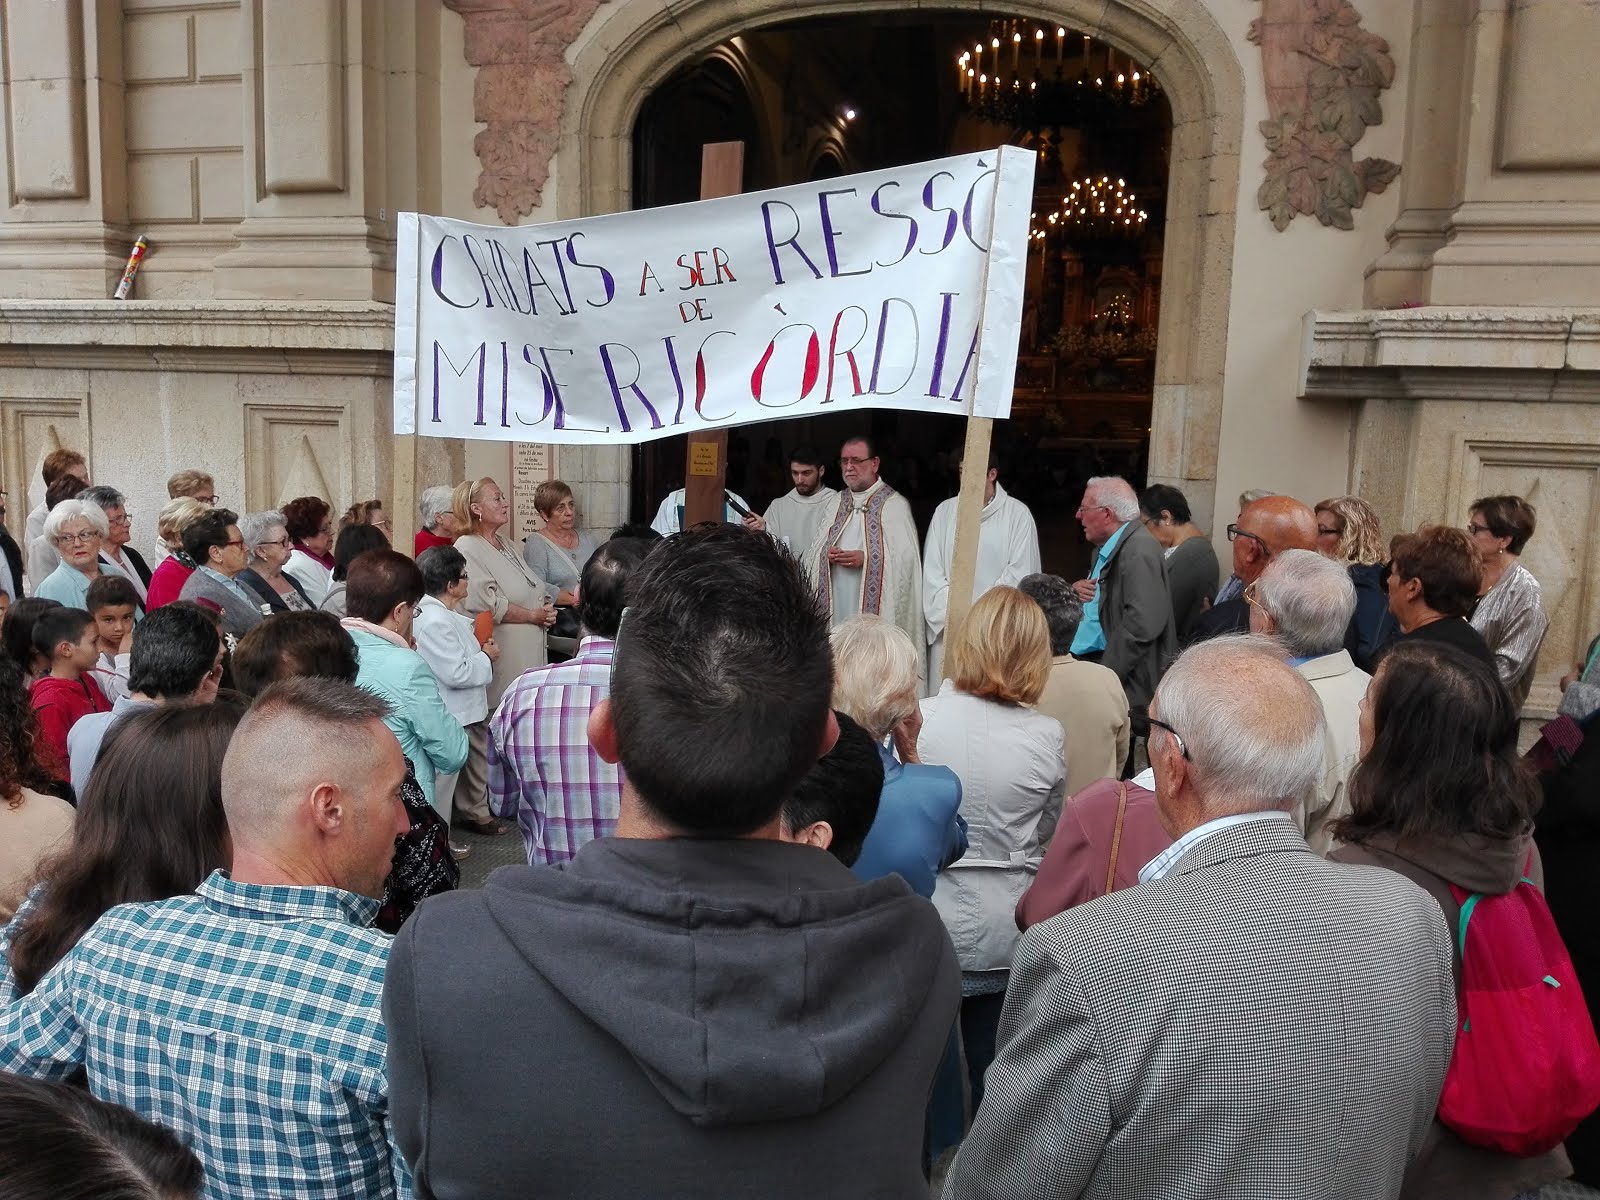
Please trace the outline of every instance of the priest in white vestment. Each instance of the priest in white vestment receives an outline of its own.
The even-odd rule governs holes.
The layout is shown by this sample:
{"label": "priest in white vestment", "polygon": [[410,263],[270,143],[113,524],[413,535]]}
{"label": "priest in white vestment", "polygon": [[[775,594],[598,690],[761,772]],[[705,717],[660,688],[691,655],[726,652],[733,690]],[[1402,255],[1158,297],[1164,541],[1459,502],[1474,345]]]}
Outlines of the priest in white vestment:
{"label": "priest in white vestment", "polygon": [[870,438],[856,437],[843,444],[839,461],[845,486],[829,518],[821,526],[802,560],[822,601],[835,622],[864,614],[878,615],[902,628],[917,646],[925,644],[922,608],[921,559],[916,528],[908,502],[879,478],[880,460]]}
{"label": "priest in white vestment", "polygon": [[[998,482],[998,471],[992,459],[987,474],[971,600],[975,600],[993,586],[1016,586],[1025,576],[1040,572],[1040,550],[1035,520],[1026,506],[1008,494]],[[943,501],[934,513],[926,541],[923,568],[923,604],[928,646],[927,687],[935,693],[940,685],[959,496]]]}
{"label": "priest in white vestment", "polygon": [[[683,531],[686,490],[681,488],[670,493],[663,499],[651,524],[652,529],[667,538]],[[749,505],[737,494],[725,490],[724,523],[737,524],[742,520],[742,514],[734,509],[733,503],[737,503],[742,510],[749,511]]]}
{"label": "priest in white vestment", "polygon": [[750,515],[743,521],[747,527],[768,533],[798,557],[805,554],[823,527],[832,521],[837,511],[839,492],[822,484],[825,463],[820,451],[810,446],[801,446],[790,455],[789,467],[794,487],[790,492],[773,501],[763,516]]}

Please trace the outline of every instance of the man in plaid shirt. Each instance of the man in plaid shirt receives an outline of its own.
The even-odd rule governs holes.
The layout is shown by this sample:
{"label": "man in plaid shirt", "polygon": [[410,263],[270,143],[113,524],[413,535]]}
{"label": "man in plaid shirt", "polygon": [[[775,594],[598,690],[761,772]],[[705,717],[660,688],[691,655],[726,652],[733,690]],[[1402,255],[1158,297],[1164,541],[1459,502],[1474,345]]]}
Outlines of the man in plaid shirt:
{"label": "man in plaid shirt", "polygon": [[525,671],[506,692],[489,725],[487,754],[490,809],[500,818],[516,817],[523,834],[530,865],[566,862],[586,843],[613,832],[619,813],[622,785],[620,767],[602,760],[588,742],[590,712],[609,696],[614,642],[622,616],[628,579],[653,546],[642,539],[616,538],[601,546],[585,564],[580,580],[579,595],[583,633],[576,657],[566,662]]}
{"label": "man in plaid shirt", "polygon": [[44,1078],[68,1078],[83,1070],[95,1096],[129,1107],[188,1140],[205,1167],[207,1199],[410,1197],[411,1178],[390,1140],[385,1036],[379,1002],[390,939],[372,928],[397,836],[410,825],[399,796],[407,768],[394,735],[382,724],[388,706],[372,694],[337,680],[291,678],[266,690],[240,724],[222,766],[222,795],[234,846],[232,871],[214,873],[192,895],[113,908],[31,992],[0,1011],[0,1070]]}

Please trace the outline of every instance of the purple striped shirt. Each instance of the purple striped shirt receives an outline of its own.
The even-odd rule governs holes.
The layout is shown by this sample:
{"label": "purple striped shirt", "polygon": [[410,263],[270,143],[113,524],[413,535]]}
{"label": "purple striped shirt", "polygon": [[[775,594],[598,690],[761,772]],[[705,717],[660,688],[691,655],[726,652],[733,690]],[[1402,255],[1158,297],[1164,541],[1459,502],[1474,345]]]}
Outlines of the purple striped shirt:
{"label": "purple striped shirt", "polygon": [[581,640],[577,656],[569,661],[524,672],[506,692],[489,724],[487,754],[489,806],[499,818],[517,817],[530,864],[565,862],[590,840],[612,834],[618,818],[621,790],[620,768],[601,759],[587,741],[587,724],[592,709],[608,696],[614,642],[588,634]]}

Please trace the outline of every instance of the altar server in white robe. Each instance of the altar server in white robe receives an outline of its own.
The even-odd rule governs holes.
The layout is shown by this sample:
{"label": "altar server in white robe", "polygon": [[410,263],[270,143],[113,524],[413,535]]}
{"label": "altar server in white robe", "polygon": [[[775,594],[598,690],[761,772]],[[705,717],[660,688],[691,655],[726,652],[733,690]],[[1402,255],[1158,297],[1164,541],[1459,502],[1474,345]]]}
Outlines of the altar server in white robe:
{"label": "altar server in white robe", "polygon": [[904,629],[915,645],[925,645],[922,606],[921,558],[917,533],[909,503],[879,477],[880,459],[871,438],[859,435],[843,443],[839,467],[847,490],[841,492],[830,518],[823,523],[802,560],[822,602],[835,622],[863,614],[878,615]]}
{"label": "altar server in white robe", "polygon": [[[972,594],[973,601],[994,586],[1016,586],[1024,577],[1040,571],[1040,551],[1036,524],[1028,507],[1008,494],[998,482],[997,457],[991,452],[987,473]],[[940,685],[959,496],[941,502],[932,519],[925,545],[923,565],[923,604],[928,646],[927,685],[931,695]]]}
{"label": "altar server in white robe", "polygon": [[790,492],[773,501],[763,516],[752,515],[743,522],[750,528],[766,531],[798,557],[805,554],[823,527],[833,519],[837,511],[839,492],[822,484],[825,462],[820,450],[805,444],[796,448],[789,457],[789,467],[794,487]]}

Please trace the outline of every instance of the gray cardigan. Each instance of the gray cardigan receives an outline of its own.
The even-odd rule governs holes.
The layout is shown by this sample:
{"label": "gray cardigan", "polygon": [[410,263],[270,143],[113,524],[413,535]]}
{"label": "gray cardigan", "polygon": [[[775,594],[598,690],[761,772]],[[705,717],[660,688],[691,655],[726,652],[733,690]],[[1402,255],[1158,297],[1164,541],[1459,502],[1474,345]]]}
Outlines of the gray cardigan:
{"label": "gray cardigan", "polygon": [[[250,605],[233,591],[212,578],[201,568],[191,573],[181,590],[179,598],[186,601],[208,601],[217,605],[222,611],[224,633],[240,637],[265,619],[264,607],[270,612],[270,605],[256,597],[256,602]],[[248,585],[236,580],[239,586],[247,595],[251,594]]]}

